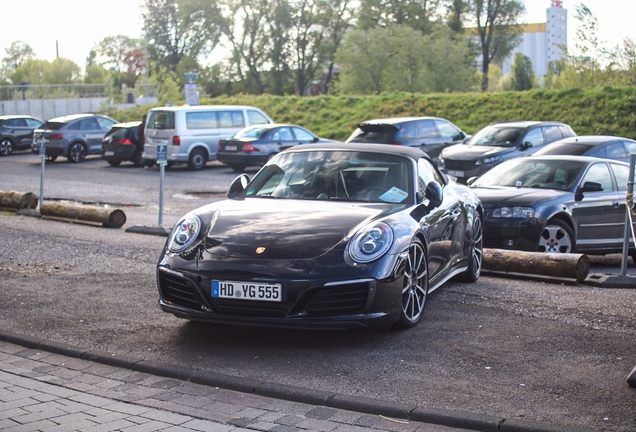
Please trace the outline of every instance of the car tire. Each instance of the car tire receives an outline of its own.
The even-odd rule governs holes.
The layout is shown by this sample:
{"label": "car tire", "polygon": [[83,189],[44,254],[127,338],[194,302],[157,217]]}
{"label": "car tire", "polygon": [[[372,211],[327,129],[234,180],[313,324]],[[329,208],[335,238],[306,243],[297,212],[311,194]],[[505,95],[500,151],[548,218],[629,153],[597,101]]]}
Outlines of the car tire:
{"label": "car tire", "polygon": [[188,160],[188,168],[192,170],[200,170],[204,168],[207,162],[207,154],[203,150],[199,148],[192,151]]}
{"label": "car tire", "polygon": [[400,328],[409,328],[418,324],[422,317],[428,294],[429,280],[427,254],[423,244],[419,238],[414,238],[409,247],[407,257],[404,263],[404,276],[403,280],[400,316],[396,326]]}
{"label": "car tire", "polygon": [[86,156],[87,152],[85,147],[81,142],[76,142],[71,144],[68,150],[67,157],[68,161],[74,163],[78,163],[83,162]]}
{"label": "car tire", "polygon": [[574,253],[576,244],[574,233],[568,224],[558,219],[551,219],[546,225],[542,231],[540,237],[537,252],[555,253]]}
{"label": "car tire", "polygon": [[107,163],[111,166],[115,167],[120,165],[121,161],[115,160],[107,159]]}
{"label": "car tire", "polygon": [[234,172],[241,173],[245,170],[246,166],[245,165],[241,165],[231,164],[233,165],[229,165],[229,166]]}
{"label": "car tire", "polygon": [[12,140],[9,138],[4,137],[0,141],[0,156],[8,156],[12,153],[14,148],[14,144]]}
{"label": "car tire", "polygon": [[476,212],[473,219],[472,230],[472,239],[470,247],[468,268],[465,272],[461,274],[461,281],[472,283],[476,282],[480,275],[483,261],[483,226],[481,216],[478,212]]}

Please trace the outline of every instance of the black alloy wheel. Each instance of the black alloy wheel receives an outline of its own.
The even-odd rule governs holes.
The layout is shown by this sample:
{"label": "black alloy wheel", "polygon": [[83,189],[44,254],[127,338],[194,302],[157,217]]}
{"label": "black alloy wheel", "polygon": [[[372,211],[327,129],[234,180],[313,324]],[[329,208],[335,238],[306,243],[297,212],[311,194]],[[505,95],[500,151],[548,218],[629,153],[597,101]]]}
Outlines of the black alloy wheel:
{"label": "black alloy wheel", "polygon": [[0,156],[7,156],[13,153],[14,146],[13,142],[10,138],[6,137],[0,140]]}
{"label": "black alloy wheel", "polygon": [[79,163],[85,160],[87,152],[85,147],[81,142],[72,143],[68,150],[68,154],[67,158],[69,162],[75,163]]}

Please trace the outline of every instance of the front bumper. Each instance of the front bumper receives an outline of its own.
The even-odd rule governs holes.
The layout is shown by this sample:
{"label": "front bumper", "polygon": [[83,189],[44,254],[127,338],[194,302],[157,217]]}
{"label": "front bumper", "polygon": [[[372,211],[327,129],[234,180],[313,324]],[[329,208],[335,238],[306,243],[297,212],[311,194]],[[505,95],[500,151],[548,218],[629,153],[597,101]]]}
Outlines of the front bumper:
{"label": "front bumper", "polygon": [[217,278],[222,279],[238,279],[250,281],[249,276],[223,276],[195,272],[178,271],[159,265],[157,269],[157,281],[160,298],[159,305],[162,310],[183,319],[216,323],[315,329],[380,328],[387,328],[398,320],[401,312],[401,290],[403,282],[403,277],[392,277],[382,280],[369,277],[336,280],[283,278],[278,276],[275,280],[283,286],[283,297],[281,302],[271,302],[251,300],[213,298],[211,292],[212,280]]}
{"label": "front bumper", "polygon": [[526,251],[533,252],[537,251],[538,246],[541,233],[543,229],[543,225],[537,218],[523,219],[490,218],[486,217],[484,224],[484,248],[491,248]]}

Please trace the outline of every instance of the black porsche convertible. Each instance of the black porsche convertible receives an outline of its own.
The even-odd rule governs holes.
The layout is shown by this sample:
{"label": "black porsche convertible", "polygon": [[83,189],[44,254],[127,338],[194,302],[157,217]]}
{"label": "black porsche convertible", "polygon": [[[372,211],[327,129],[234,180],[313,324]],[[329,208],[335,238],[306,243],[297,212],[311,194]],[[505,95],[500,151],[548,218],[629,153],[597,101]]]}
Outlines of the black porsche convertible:
{"label": "black porsche convertible", "polygon": [[229,188],[227,200],[217,201],[187,213],[173,227],[158,263],[157,278],[161,309],[178,317],[195,321],[304,328],[411,327],[421,320],[428,294],[454,276],[473,283],[479,277],[482,263],[482,229],[483,211],[480,201],[469,188],[455,183],[439,172],[425,153],[415,148],[381,145],[335,143],[296,146],[275,156],[250,180],[246,174],[237,177]]}

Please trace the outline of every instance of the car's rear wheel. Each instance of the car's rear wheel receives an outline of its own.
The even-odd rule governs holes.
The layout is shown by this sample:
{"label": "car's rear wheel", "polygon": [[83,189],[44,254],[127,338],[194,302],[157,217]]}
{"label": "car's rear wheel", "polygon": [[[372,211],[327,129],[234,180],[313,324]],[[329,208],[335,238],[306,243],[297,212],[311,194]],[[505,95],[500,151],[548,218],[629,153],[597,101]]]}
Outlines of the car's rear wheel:
{"label": "car's rear wheel", "polygon": [[188,167],[193,170],[199,170],[204,168],[207,162],[207,156],[205,152],[201,149],[196,149],[191,152],[188,162]]}
{"label": "car's rear wheel", "polygon": [[69,162],[76,163],[83,162],[87,154],[85,146],[82,143],[76,142],[70,145],[68,150],[68,154],[67,158]]}
{"label": "car's rear wheel", "polygon": [[558,219],[553,219],[548,222],[541,234],[537,251],[539,252],[554,253],[573,253],[575,250],[575,236],[568,224]]}
{"label": "car's rear wheel", "polygon": [[476,212],[473,219],[472,234],[472,243],[470,247],[469,264],[468,269],[461,275],[461,279],[466,282],[470,282],[471,283],[476,282],[479,277],[481,271],[483,259],[483,226],[480,214]]}
{"label": "car's rear wheel", "polygon": [[429,279],[427,257],[425,249],[421,240],[416,237],[410,244],[407,257],[405,263],[404,278],[402,292],[402,301],[400,317],[397,326],[403,328],[409,328],[418,324],[422,317],[428,294]]}
{"label": "car's rear wheel", "polygon": [[239,173],[244,171],[246,167],[247,166],[243,165],[232,164],[228,166],[232,169],[232,171]]}
{"label": "car's rear wheel", "polygon": [[119,166],[121,162],[122,161],[114,160],[107,159],[107,163],[111,166]]}
{"label": "car's rear wheel", "polygon": [[13,151],[14,147],[13,141],[10,139],[5,137],[0,140],[0,156],[6,156],[10,155]]}

